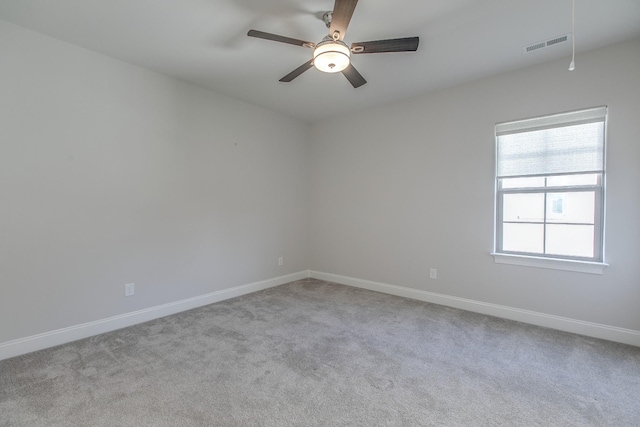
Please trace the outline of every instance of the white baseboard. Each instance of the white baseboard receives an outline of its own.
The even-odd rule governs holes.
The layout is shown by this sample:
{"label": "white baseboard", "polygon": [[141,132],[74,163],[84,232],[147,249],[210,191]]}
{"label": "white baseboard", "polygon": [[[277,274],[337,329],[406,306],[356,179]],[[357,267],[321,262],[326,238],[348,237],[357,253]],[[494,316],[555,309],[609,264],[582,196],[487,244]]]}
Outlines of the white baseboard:
{"label": "white baseboard", "polygon": [[457,297],[410,288],[376,282],[328,273],[311,271],[309,275],[313,278],[384,293],[423,301],[517,321],[583,335],[636,346],[640,346],[640,331],[633,330],[552,315]]}
{"label": "white baseboard", "polygon": [[300,272],[221,290],[198,296],[144,309],[108,318],[72,326],[6,342],[0,344],[0,360],[55,346],[77,340],[134,325],[155,319],[206,305],[258,291],[277,286],[293,281],[310,277],[310,272],[306,270]]}
{"label": "white baseboard", "polygon": [[0,343],[0,360],[1,360],[134,325],[162,317],[280,285],[309,277],[384,293],[423,301],[555,329],[632,345],[640,347],[640,331],[627,329],[525,310],[409,288],[322,272],[305,270],[299,272],[218,291],[141,310],[14,340]]}

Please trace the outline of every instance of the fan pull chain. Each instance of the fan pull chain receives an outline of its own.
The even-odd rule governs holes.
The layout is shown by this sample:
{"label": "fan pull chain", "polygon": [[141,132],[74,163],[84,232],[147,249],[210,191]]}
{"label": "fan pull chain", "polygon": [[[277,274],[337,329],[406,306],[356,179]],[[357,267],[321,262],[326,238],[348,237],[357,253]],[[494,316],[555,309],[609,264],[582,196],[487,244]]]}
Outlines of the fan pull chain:
{"label": "fan pull chain", "polygon": [[572,42],[572,59],[569,66],[568,70],[570,71],[574,71],[575,69],[575,0],[572,0],[572,30],[571,34]]}

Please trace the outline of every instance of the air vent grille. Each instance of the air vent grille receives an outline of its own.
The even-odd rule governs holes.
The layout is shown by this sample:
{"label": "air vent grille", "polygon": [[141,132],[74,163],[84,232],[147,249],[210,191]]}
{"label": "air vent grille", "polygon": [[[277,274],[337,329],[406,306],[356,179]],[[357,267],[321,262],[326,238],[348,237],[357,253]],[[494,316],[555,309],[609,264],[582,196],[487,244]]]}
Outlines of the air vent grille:
{"label": "air vent grille", "polygon": [[549,39],[546,43],[546,45],[549,46],[560,43],[565,42],[568,40],[568,35],[566,35],[550,40]]}
{"label": "air vent grille", "polygon": [[529,52],[546,47],[546,43],[544,42],[540,42],[542,43],[539,43],[525,47],[525,52]]}
{"label": "air vent grille", "polygon": [[523,48],[524,53],[528,53],[537,50],[555,45],[566,42],[570,39],[570,34],[567,34],[560,36],[544,41],[538,42]]}

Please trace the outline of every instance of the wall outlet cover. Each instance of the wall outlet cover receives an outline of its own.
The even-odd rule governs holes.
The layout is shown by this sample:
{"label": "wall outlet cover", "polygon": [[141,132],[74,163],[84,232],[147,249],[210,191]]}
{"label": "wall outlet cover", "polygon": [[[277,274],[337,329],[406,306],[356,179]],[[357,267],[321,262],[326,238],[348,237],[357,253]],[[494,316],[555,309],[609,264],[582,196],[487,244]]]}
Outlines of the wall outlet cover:
{"label": "wall outlet cover", "polygon": [[126,284],[125,285],[125,296],[133,296],[135,293],[135,284],[133,283],[128,283]]}

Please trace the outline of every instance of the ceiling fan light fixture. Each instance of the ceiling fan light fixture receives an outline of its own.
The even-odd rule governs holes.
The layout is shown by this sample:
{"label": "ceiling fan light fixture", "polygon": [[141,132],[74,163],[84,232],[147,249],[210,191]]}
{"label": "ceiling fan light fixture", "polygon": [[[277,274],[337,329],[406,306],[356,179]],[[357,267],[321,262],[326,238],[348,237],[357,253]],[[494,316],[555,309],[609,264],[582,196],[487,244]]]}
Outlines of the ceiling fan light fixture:
{"label": "ceiling fan light fixture", "polygon": [[314,65],[318,70],[329,73],[341,72],[349,66],[350,62],[350,56],[351,52],[348,46],[343,41],[330,39],[319,42],[313,51]]}

